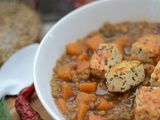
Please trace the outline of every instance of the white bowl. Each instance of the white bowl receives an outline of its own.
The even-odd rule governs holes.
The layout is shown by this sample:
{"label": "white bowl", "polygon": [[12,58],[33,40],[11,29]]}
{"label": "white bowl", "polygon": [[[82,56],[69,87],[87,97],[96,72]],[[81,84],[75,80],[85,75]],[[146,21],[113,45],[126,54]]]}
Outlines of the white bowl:
{"label": "white bowl", "polygon": [[41,102],[45,108],[52,117],[57,120],[63,120],[64,118],[63,117],[58,110],[51,95],[50,81],[52,76],[52,70],[55,65],[57,60],[65,50],[65,45],[78,39],[78,38],[82,38],[92,31],[96,30],[100,27],[101,27],[103,23],[107,21],[113,23],[121,22],[126,21],[143,21],[143,20],[151,22],[160,22],[160,1],[158,0],[101,0],[84,6],[80,8],[75,10],[64,17],[56,23],[43,39],[38,49],[35,60],[34,65],[34,80],[36,91]]}

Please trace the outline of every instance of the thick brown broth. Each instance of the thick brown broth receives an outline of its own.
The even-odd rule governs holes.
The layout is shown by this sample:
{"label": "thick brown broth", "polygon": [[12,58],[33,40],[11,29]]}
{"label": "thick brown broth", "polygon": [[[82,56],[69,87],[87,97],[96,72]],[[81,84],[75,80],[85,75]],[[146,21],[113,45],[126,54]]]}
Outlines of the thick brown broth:
{"label": "thick brown broth", "polygon": [[[82,83],[87,82],[91,82],[95,81],[97,84],[97,90],[93,93],[96,95],[96,99],[100,99],[98,98],[103,97],[114,107],[112,109],[108,110],[96,110],[95,107],[97,103],[94,101],[87,103],[87,105],[89,109],[84,119],[84,120],[88,120],[88,116],[92,114],[97,114],[101,116],[107,120],[133,120],[134,118],[134,101],[135,95],[134,95],[136,88],[133,88],[124,93],[111,93],[107,91],[106,83],[104,78],[97,78],[91,75],[89,69],[87,72],[87,70],[80,74],[75,73],[76,61],[78,56],[74,55],[70,55],[66,53],[64,53],[60,59],[57,62],[56,66],[54,68],[54,72],[59,66],[63,66],[67,64],[71,65],[73,70],[71,72],[71,76],[75,78],[71,81],[65,81],[58,77],[57,74],[54,74],[50,83],[52,91],[52,95],[55,101],[56,101],[60,98],[62,98],[62,91],[60,85],[60,84],[64,82],[70,86],[74,94],[72,97],[67,100],[67,108],[63,114],[67,120],[76,120],[77,118],[77,111],[76,100],[77,94],[79,91],[79,84]],[[83,42],[84,50],[89,56],[90,58],[93,53],[93,51],[92,51],[87,48],[86,41],[87,38],[92,36],[97,33],[99,33],[104,37],[107,42],[113,42],[113,40],[118,40],[122,38],[129,38],[129,40],[125,46],[123,46],[124,54],[123,59],[131,59],[130,56],[130,51],[132,43],[134,42],[140,37],[146,34],[159,34],[160,32],[160,23],[135,22],[125,22],[121,23],[115,24],[106,23],[97,31],[91,33],[86,37],[79,41]],[[140,85],[149,85],[148,82],[149,81],[150,75],[154,68],[154,66],[150,65],[146,65],[145,68],[146,76],[145,81]],[[89,79],[85,80],[88,76],[89,74]]]}

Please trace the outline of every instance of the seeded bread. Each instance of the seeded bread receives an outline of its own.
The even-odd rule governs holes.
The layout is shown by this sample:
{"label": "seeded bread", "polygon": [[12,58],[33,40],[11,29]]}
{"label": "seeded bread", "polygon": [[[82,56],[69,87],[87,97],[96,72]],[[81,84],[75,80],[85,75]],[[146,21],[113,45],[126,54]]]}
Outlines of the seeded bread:
{"label": "seeded bread", "polygon": [[135,116],[135,120],[160,120],[160,88],[158,87],[148,87],[142,86],[144,87],[141,87],[136,90],[136,94],[134,110]]}
{"label": "seeded bread", "polygon": [[91,73],[96,76],[103,78],[104,78],[104,75],[109,69],[110,68],[121,61],[122,59],[122,55],[115,44],[111,44],[103,43],[105,44],[100,44],[96,50],[94,52],[91,58],[90,63]]}
{"label": "seeded bread", "polygon": [[145,76],[144,69],[143,65],[138,61],[123,61],[117,64],[109,70],[109,72],[105,74],[105,77],[107,82],[106,82],[108,89],[108,91],[113,92],[124,92],[135,86],[139,84],[143,81]]}
{"label": "seeded bread", "polygon": [[40,18],[38,14],[32,9],[26,5],[22,3],[15,1],[1,1],[0,4],[0,65],[1,65],[15,52],[22,47],[30,44],[36,42],[38,42],[40,38],[40,33],[41,29]]}

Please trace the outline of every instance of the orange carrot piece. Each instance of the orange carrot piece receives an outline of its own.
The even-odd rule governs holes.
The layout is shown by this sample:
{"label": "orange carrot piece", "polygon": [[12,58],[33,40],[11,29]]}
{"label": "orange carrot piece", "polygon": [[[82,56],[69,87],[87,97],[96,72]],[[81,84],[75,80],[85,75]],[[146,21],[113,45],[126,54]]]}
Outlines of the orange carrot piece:
{"label": "orange carrot piece", "polygon": [[90,66],[89,61],[78,61],[77,64],[77,68],[76,69],[77,73],[80,73],[87,69],[89,69]]}
{"label": "orange carrot piece", "polygon": [[67,108],[67,104],[65,100],[60,98],[56,101],[56,104],[61,112],[64,113],[65,113]]}
{"label": "orange carrot piece", "polygon": [[105,118],[99,115],[93,114],[94,115],[90,115],[88,120],[107,120]]}
{"label": "orange carrot piece", "polygon": [[98,34],[95,35],[87,40],[87,45],[90,50],[95,50],[98,46],[100,43],[104,43],[106,41],[102,38],[103,37]]}
{"label": "orange carrot piece", "polygon": [[87,93],[91,92],[95,92],[97,88],[97,83],[95,82],[91,82],[89,83],[81,83],[79,87],[81,92],[87,92]]}
{"label": "orange carrot piece", "polygon": [[93,94],[88,94],[88,101],[91,102],[91,101],[94,102],[96,101],[96,95],[92,93]]}
{"label": "orange carrot piece", "polygon": [[108,102],[107,100],[102,97],[101,97],[99,101],[98,100],[99,104],[96,108],[98,110],[108,110],[112,108],[112,107]]}
{"label": "orange carrot piece", "polygon": [[74,42],[76,43],[71,43],[66,46],[66,50],[68,54],[69,53],[71,55],[78,55],[82,53],[83,52],[83,48],[82,43],[78,42]]}
{"label": "orange carrot piece", "polygon": [[92,100],[96,100],[96,95],[94,94],[88,94],[84,92],[78,92],[76,99],[76,103],[88,103],[92,101]]}
{"label": "orange carrot piece", "polygon": [[89,57],[87,53],[85,52],[83,52],[83,53],[79,55],[78,60],[78,61],[89,60]]}
{"label": "orange carrot piece", "polygon": [[84,120],[85,117],[89,109],[88,109],[87,105],[83,103],[79,103],[78,105],[77,103],[77,110],[78,108],[77,113],[77,119],[75,120]]}
{"label": "orange carrot piece", "polygon": [[74,95],[73,92],[70,87],[67,83],[62,83],[61,85],[62,95],[65,100],[66,100],[73,96]]}
{"label": "orange carrot piece", "polygon": [[128,45],[129,41],[129,39],[127,38],[122,38],[120,39],[115,40],[110,42],[114,44],[115,44],[123,56],[124,54],[124,47]]}
{"label": "orange carrot piece", "polygon": [[84,92],[78,92],[76,99],[76,103],[85,103],[89,101],[88,98],[88,94]]}
{"label": "orange carrot piece", "polygon": [[63,65],[65,66],[61,66],[56,69],[56,74],[57,72],[58,77],[64,80],[69,80],[70,76],[71,68],[69,65]]}

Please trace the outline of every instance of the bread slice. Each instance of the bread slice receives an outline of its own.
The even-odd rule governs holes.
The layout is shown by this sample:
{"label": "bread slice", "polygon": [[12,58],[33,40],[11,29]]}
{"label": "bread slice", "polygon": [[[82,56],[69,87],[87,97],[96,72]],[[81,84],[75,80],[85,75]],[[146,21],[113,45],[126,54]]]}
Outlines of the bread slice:
{"label": "bread slice", "polygon": [[0,65],[1,65],[15,52],[19,49],[25,46],[35,42],[38,42],[40,38],[41,28],[41,24],[39,15],[32,9],[25,4],[20,2],[14,1],[1,1],[0,4],[0,46]]}

